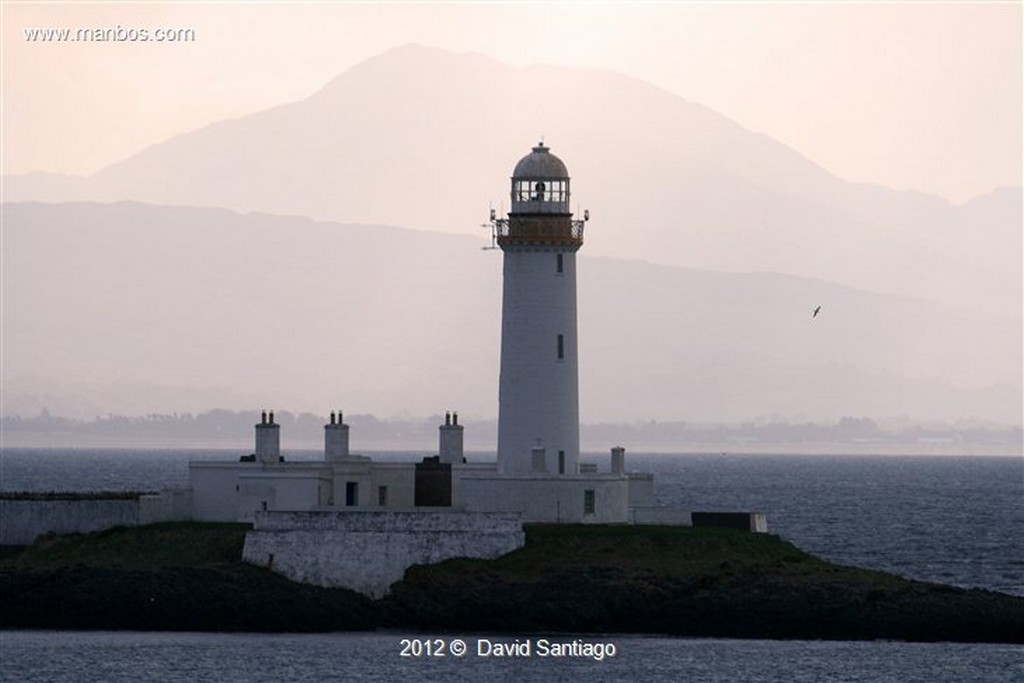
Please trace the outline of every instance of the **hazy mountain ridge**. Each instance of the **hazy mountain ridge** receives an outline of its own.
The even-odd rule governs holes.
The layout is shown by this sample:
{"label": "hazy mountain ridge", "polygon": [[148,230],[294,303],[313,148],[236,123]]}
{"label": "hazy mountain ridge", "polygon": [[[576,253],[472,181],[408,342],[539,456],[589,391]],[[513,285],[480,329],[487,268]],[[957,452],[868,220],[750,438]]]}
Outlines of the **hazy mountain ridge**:
{"label": "hazy mountain ridge", "polygon": [[[309,98],[230,121],[221,121],[153,146],[82,181],[78,199],[132,199],[163,204],[215,206],[354,223],[380,223],[471,235],[486,216],[488,199],[498,209],[506,200],[512,165],[541,135],[567,163],[573,178],[573,207],[589,207],[594,218],[585,253],[715,270],[780,272],[829,280],[864,289],[916,296],[1016,317],[1020,309],[1021,189],[986,196],[958,207],[926,194],[845,182],[767,135],[751,132],[711,110],[648,83],[607,70],[542,66],[514,68],[477,54],[461,54],[405,45],[351,67]],[[55,199],[61,192],[51,189],[41,196],[22,182],[8,180],[8,199]]]}
{"label": "hazy mountain ridge", "polygon": [[[182,412],[259,405],[295,411],[424,414],[452,408],[482,420],[496,415],[501,272],[500,252],[479,250],[488,240],[382,226],[342,225],[299,218],[124,202],[115,204],[4,204],[3,256],[4,412],[33,416],[42,407],[73,416]],[[581,407],[584,422],[653,420],[736,421],[760,416],[802,420],[836,420],[843,416],[907,416],[914,419],[978,418],[1020,424],[1020,322],[917,299],[867,292],[811,278],[765,273],[731,274],[588,256],[584,247],[579,267]],[[84,412],[74,413],[43,402],[51,395]],[[811,309],[820,303],[823,314],[812,320]]]}
{"label": "hazy mountain ridge", "polygon": [[[573,176],[573,208],[592,210],[580,267],[581,399],[584,420],[741,420],[757,416],[803,419],[899,415],[922,419],[974,417],[1019,424],[1021,411],[1021,189],[1002,188],[958,206],[923,193],[845,182],[776,141],[651,84],[606,70],[541,66],[513,68],[481,56],[405,45],[352,67],[309,98],[173,137],[85,179],[39,174],[4,179],[5,200],[135,200],[163,204],[6,204],[4,208],[4,410],[34,414],[42,407],[77,416],[261,405],[320,411],[333,407],[385,415],[451,408],[486,417],[496,412],[501,272],[499,252],[481,253],[488,198],[500,210],[512,165],[543,134]],[[809,311],[821,303],[824,314],[811,322]]]}

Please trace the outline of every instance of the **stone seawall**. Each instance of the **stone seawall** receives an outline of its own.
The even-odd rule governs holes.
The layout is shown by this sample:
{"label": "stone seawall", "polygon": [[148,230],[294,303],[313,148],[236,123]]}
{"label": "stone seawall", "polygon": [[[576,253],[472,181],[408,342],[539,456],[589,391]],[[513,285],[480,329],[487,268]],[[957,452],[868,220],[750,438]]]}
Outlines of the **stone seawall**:
{"label": "stone seawall", "polygon": [[418,511],[346,510],[342,511],[288,512],[257,512],[253,531],[247,532],[242,560],[269,568],[293,580],[325,587],[345,587],[375,598],[387,594],[392,583],[401,579],[408,567],[417,564],[431,564],[455,557],[495,558],[523,546],[526,542],[520,515],[515,513],[485,513]]}
{"label": "stone seawall", "polygon": [[187,490],[169,490],[157,493],[141,494],[120,493],[105,497],[101,494],[5,494],[0,500],[0,545],[30,546],[38,536],[48,533],[66,534],[95,532],[118,526],[135,526],[165,521],[190,519],[190,496]]}

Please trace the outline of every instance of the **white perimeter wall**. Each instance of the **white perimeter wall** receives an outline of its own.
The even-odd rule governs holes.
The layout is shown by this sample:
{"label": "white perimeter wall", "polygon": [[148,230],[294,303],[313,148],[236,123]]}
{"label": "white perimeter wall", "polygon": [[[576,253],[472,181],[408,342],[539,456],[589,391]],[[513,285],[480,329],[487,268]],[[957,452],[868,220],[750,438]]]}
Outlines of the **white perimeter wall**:
{"label": "white perimeter wall", "polygon": [[156,494],[144,495],[137,499],[98,499],[30,500],[0,499],[0,545],[31,545],[38,536],[48,533],[64,534],[96,532],[118,526],[134,526],[164,521],[186,520],[190,518],[190,495],[185,490],[170,490]]}
{"label": "white perimeter wall", "polygon": [[385,595],[392,584],[402,578],[407,568],[416,564],[431,564],[455,557],[494,558],[524,546],[525,536],[519,515],[487,513],[349,510],[345,511],[289,512],[260,512],[256,514],[254,529],[247,533],[243,551],[244,561],[267,567],[295,581],[330,587],[345,587],[375,598]]}
{"label": "white perimeter wall", "polygon": [[636,507],[630,509],[630,523],[640,525],[657,525],[692,526],[691,511],[678,507],[661,507],[650,506],[646,507]]}

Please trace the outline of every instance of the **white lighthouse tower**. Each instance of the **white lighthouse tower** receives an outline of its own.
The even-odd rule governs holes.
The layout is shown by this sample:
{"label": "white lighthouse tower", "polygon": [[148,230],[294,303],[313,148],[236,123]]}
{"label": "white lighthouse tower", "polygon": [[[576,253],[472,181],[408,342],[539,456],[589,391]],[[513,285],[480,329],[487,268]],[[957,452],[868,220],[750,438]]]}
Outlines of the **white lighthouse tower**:
{"label": "white lighthouse tower", "polygon": [[503,252],[503,297],[500,378],[499,382],[498,473],[506,475],[540,474],[571,475],[579,473],[579,430],[576,291],[576,253],[582,245],[585,220],[574,220],[570,208],[570,180],[565,164],[541,143],[516,164],[512,177],[511,210],[506,219],[490,214],[495,240]]}

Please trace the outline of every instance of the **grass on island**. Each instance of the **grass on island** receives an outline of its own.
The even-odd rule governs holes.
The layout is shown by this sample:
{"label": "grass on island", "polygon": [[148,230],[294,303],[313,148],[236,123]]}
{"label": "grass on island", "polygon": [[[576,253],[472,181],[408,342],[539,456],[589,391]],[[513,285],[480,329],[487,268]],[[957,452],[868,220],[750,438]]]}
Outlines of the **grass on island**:
{"label": "grass on island", "polygon": [[[582,566],[612,568],[661,576],[708,573],[728,569],[748,569],[782,565],[821,568],[825,563],[775,536],[720,529],[702,529],[674,526],[570,525],[527,524],[525,546],[496,560],[452,559],[435,566],[441,573],[496,572],[521,580]],[[118,527],[96,533],[41,536],[33,545],[1,562],[5,567],[17,569],[50,569],[73,566],[138,568],[197,567],[240,562],[247,524],[229,523],[168,522],[136,527]]]}
{"label": "grass on island", "polygon": [[418,581],[444,583],[464,581],[475,578],[527,583],[549,579],[554,575],[581,570],[608,570],[622,575],[645,576],[653,579],[710,576],[736,576],[759,572],[766,572],[796,576],[827,571],[834,566],[803,551],[774,535],[758,534],[735,530],[653,525],[649,526],[602,525],[526,525],[526,546],[494,560],[458,558],[427,566],[417,566],[409,570],[406,578]]}
{"label": "grass on island", "polygon": [[[865,570],[838,567],[805,552],[774,535],[729,530],[655,525],[575,525],[526,524],[526,546],[494,560],[455,558],[432,565],[419,565],[411,568],[406,577],[417,582],[456,583],[476,578],[524,583],[546,580],[552,576],[587,569],[655,579],[717,576],[722,578],[765,573],[795,578],[832,571],[872,573]],[[48,570],[75,567],[141,569],[222,567],[241,564],[241,555],[248,524],[226,523],[172,522],[136,527],[118,527],[90,534],[46,535],[21,552],[0,558],[0,568],[19,570]]]}
{"label": "grass on island", "polygon": [[252,527],[248,524],[230,523],[167,522],[137,527],[116,527],[103,531],[85,534],[56,535],[48,534],[37,539],[34,544],[16,554],[7,556],[0,563],[0,567],[11,569],[54,569],[72,567],[93,567],[135,569],[144,569],[221,566],[240,562],[245,533]]}
{"label": "grass on island", "polygon": [[1024,642],[1021,599],[914,582],[879,572],[834,565],[802,551],[777,536],[730,530],[661,526],[526,525],[526,546],[493,560],[451,559],[437,564],[412,566],[387,597],[374,601],[350,590],[295,583],[266,569],[242,563],[240,554],[249,525],[175,522],[70,536],[44,536],[15,556],[0,560],[1,628],[113,629],[215,631],[328,631],[390,628],[509,632],[649,632],[711,637],[951,640],[970,642]]}

